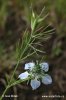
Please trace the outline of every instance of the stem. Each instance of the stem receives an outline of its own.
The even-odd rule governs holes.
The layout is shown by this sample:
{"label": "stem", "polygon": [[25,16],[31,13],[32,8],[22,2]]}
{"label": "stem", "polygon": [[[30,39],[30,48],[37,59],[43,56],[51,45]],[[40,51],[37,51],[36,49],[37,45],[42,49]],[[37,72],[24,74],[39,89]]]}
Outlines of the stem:
{"label": "stem", "polygon": [[27,45],[30,43],[31,37],[30,38],[24,49],[24,50],[20,56],[20,57],[14,70],[13,74],[9,83],[11,83],[14,75],[19,64],[21,59],[21,57],[23,61],[22,55],[23,57],[23,55],[27,48]]}
{"label": "stem", "polygon": [[11,79],[9,83],[11,83],[14,76],[16,70],[19,64],[20,60],[18,60],[17,64],[12,75]]}
{"label": "stem", "polygon": [[19,80],[15,82],[10,85],[7,85],[6,89],[5,90],[0,98],[0,100],[4,99],[2,98],[5,97],[5,94],[9,88],[13,86],[26,81],[32,78],[30,77],[28,78],[27,78],[23,80]]}
{"label": "stem", "polygon": [[[11,77],[11,79],[3,93],[1,97],[0,96],[0,100],[2,100],[4,96],[8,89],[14,85],[14,84],[12,85],[11,83],[15,73],[18,66],[20,62],[21,58],[22,57],[24,56],[23,55],[27,48],[27,45],[30,43],[31,37],[30,38],[24,49],[24,50],[20,56],[20,57],[15,68]],[[22,59],[23,61],[23,57]],[[15,84],[15,85],[16,85],[17,84]]]}
{"label": "stem", "polygon": [[28,55],[22,59],[21,60],[22,63],[22,60],[27,59],[25,58],[29,57],[35,53],[36,53],[35,50],[34,52]]}
{"label": "stem", "polygon": [[5,94],[9,88],[9,85],[8,85],[0,98],[0,100],[2,100],[5,95]]}
{"label": "stem", "polygon": [[[28,44],[29,46],[31,39],[31,35],[22,53],[20,56],[18,62],[17,60],[17,64],[14,70],[9,83],[8,84],[1,97],[0,96],[0,100],[2,100],[5,94],[9,88],[15,85],[16,85],[16,83],[11,83],[16,71],[22,57],[22,61],[23,59],[23,55],[28,48]],[[17,82],[17,85],[19,83],[21,82]],[[22,82],[25,81],[24,79]],[[29,55],[25,56],[28,57],[28,56]],[[32,31],[31,34],[33,33]],[[34,52],[31,54],[32,55]]]}

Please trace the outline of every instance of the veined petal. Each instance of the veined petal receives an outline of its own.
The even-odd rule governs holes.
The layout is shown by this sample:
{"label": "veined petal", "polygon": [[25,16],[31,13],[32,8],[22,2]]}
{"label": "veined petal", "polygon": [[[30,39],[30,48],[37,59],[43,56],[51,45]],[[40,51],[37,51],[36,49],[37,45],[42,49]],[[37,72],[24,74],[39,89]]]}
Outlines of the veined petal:
{"label": "veined petal", "polygon": [[49,64],[45,62],[40,64],[42,71],[43,69],[46,73],[49,69]]}
{"label": "veined petal", "polygon": [[33,90],[37,89],[39,87],[41,83],[41,82],[36,79],[32,80],[31,80],[30,84]]}
{"label": "veined petal", "polygon": [[51,84],[52,83],[52,79],[50,75],[46,74],[46,75],[42,77],[42,83],[46,85]]}
{"label": "veined petal", "polygon": [[32,70],[34,68],[35,64],[36,63],[31,62],[30,63],[26,63],[25,66],[24,70],[25,68],[25,70],[29,69]]}
{"label": "veined petal", "polygon": [[18,78],[23,79],[24,79],[28,78],[29,74],[27,71],[25,72],[20,74]]}

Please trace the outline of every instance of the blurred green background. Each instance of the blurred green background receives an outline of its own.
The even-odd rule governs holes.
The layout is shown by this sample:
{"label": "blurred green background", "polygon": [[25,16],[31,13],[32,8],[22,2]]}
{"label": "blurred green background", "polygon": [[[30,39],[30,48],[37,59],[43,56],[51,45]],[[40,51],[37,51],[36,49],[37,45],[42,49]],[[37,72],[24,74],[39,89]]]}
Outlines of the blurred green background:
{"label": "blurred green background", "polygon": [[[66,58],[66,1],[64,0],[28,0],[0,0],[0,90],[1,88],[0,93],[2,92],[4,87],[6,83],[6,76],[10,77],[9,76],[10,73],[10,76],[16,63],[15,59],[15,55],[14,54],[17,41],[22,37],[25,30],[28,27],[29,30],[30,28],[29,16],[30,12],[30,4],[32,1],[32,6],[35,12],[39,14],[40,13],[42,8],[45,6],[45,10],[44,14],[49,13],[49,15],[46,19],[44,25],[51,25],[47,30],[51,29],[49,28],[53,28],[55,29],[55,33],[53,34],[52,35],[50,39],[44,42],[46,43],[42,44],[44,45],[44,49],[46,52],[45,58],[44,59],[48,61],[50,65],[50,71],[51,75],[53,78],[53,84],[49,86],[44,86],[42,85],[38,90],[34,91],[31,90],[30,86],[28,86],[24,83],[23,85],[21,84],[17,86],[14,87],[7,92],[11,94],[18,94],[19,97],[16,99],[12,98],[12,100],[30,100],[31,97],[31,100],[50,100],[50,98],[42,98],[42,95],[50,95],[54,94],[63,95],[65,96],[66,94]],[[64,100],[63,99],[63,98],[55,98],[55,100]],[[19,71],[15,72],[18,74],[20,70],[19,68]],[[6,100],[11,100],[7,98]],[[51,100],[54,100],[52,97]],[[66,100],[65,97],[64,99]]]}

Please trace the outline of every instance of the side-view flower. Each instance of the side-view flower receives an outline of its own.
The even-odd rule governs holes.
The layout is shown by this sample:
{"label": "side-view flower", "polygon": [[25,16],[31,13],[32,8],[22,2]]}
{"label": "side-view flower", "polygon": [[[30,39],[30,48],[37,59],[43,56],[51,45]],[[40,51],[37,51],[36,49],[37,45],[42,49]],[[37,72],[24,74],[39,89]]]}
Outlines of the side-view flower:
{"label": "side-view flower", "polygon": [[24,68],[26,71],[25,72],[20,74],[18,77],[18,78],[23,79],[27,79],[25,78],[31,77],[31,79],[30,84],[33,90],[37,89],[41,84],[41,82],[46,85],[47,85],[52,83],[52,79],[50,75],[48,74],[47,73],[49,69],[49,64],[47,62],[39,63],[41,64],[37,63],[36,64],[33,62],[28,62],[30,63],[26,63]]}

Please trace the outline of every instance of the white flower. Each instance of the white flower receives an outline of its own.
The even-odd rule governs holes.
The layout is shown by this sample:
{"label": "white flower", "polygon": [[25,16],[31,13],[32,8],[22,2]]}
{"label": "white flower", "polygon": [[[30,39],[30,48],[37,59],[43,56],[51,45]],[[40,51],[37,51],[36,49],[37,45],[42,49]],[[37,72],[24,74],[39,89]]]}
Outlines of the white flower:
{"label": "white flower", "polygon": [[48,63],[45,62],[40,64],[42,71],[43,69],[46,73],[49,69],[49,67]]}
{"label": "white flower", "polygon": [[[42,83],[46,85],[47,85],[52,83],[52,79],[50,75],[44,73],[47,72],[49,70],[49,66],[48,63],[44,62],[39,64],[40,63],[36,64],[32,62],[29,63],[26,63],[24,69],[28,71],[25,72],[20,74],[19,77],[20,79],[24,79],[28,78],[29,74],[30,75],[32,79],[31,80],[30,84],[33,90],[37,89],[41,84],[41,79],[42,81]],[[34,78],[34,79],[33,80],[33,78]],[[40,79],[40,80],[39,81],[39,79]]]}
{"label": "white flower", "polygon": [[31,80],[30,84],[33,90],[37,89],[41,84],[41,82],[36,79],[32,80]]}
{"label": "white flower", "polygon": [[25,72],[20,74],[18,78],[23,79],[24,79],[28,78],[29,74],[27,71]]}
{"label": "white flower", "polygon": [[34,68],[35,64],[36,63],[31,62],[30,63],[26,63],[25,66],[25,68],[23,69],[28,70],[28,69],[31,70]]}
{"label": "white flower", "polygon": [[42,83],[46,85],[51,84],[52,83],[52,79],[50,75],[46,74],[46,75],[42,77]]}

